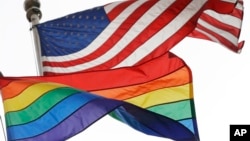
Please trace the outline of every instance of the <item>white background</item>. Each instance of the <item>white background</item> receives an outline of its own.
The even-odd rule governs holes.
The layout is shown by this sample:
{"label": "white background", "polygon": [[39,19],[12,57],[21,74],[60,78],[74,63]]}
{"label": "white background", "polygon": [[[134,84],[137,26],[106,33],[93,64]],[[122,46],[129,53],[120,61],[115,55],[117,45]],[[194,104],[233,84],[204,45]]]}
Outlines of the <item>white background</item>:
{"label": "white background", "polygon": [[[179,43],[173,50],[178,56],[184,59],[191,69],[193,74],[195,104],[199,130],[201,141],[229,141],[229,124],[250,124],[250,99],[249,95],[250,83],[250,47],[249,28],[250,22],[249,18],[250,10],[250,0],[244,0],[245,10],[243,25],[241,35],[241,39],[247,41],[240,55],[232,52],[218,44],[202,40],[188,38]],[[26,14],[23,8],[23,4],[24,0],[1,0],[0,7],[0,71],[6,76],[19,76],[36,75],[35,63],[34,59],[31,35],[29,31],[30,25],[26,19]],[[121,123],[114,120],[107,116],[100,120],[85,131],[69,140],[72,141],[86,140],[87,141],[102,140],[117,141],[115,140],[125,141],[129,140],[132,141],[136,140],[145,141],[165,141],[169,140],[150,136],[140,133]],[[93,0],[89,1],[83,0],[41,0],[41,9],[43,16],[40,22],[44,22],[56,18],[64,16],[68,14],[112,2],[114,0]],[[4,140],[1,128],[0,130],[0,140]],[[2,107],[0,107],[2,119],[3,115]]]}

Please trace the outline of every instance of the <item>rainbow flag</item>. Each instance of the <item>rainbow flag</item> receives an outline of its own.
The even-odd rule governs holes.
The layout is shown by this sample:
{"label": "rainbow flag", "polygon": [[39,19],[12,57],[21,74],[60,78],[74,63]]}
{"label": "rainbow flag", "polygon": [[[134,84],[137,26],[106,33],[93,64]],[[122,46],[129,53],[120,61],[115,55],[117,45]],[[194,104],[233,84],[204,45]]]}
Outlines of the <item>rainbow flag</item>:
{"label": "rainbow flag", "polygon": [[121,68],[110,70],[71,74],[71,75],[35,77],[1,77],[0,82],[5,112],[8,140],[64,140],[80,132],[105,115],[109,114],[113,117],[138,130],[146,134],[151,135],[168,138],[180,141],[188,140],[197,141],[199,140],[195,114],[192,86],[192,79],[191,72],[187,65],[178,57],[170,53],[164,55],[140,65],[132,67]]}
{"label": "rainbow flag", "polygon": [[[78,133],[103,116],[121,104],[121,102],[107,99],[63,85],[52,83],[18,79],[9,80],[9,84],[2,88],[3,101],[5,113],[8,139],[9,141],[16,140],[26,140],[47,141],[64,140]],[[102,105],[102,107],[98,106]]]}

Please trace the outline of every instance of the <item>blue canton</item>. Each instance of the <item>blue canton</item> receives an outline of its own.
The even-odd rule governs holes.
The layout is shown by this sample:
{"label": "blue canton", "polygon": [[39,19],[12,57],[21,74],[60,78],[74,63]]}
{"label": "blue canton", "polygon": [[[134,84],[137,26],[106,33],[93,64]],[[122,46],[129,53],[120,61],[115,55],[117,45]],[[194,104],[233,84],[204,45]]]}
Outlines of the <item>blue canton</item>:
{"label": "blue canton", "polygon": [[109,20],[105,12],[103,7],[98,7],[92,9],[80,12],[75,13],[58,19],[46,22],[37,26],[37,27],[41,41],[41,46],[43,46],[42,51],[42,56],[57,56],[70,54],[78,51],[88,46],[106,27],[109,23]]}

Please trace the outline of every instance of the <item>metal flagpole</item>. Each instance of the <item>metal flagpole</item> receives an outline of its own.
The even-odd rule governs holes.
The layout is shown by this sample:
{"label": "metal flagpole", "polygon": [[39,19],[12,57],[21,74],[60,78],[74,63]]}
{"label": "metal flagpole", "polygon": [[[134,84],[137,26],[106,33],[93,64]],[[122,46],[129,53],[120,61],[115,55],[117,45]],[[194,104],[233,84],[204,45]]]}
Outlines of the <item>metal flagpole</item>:
{"label": "metal flagpole", "polygon": [[43,74],[42,65],[41,56],[41,52],[40,41],[37,29],[35,26],[37,23],[38,25],[40,18],[41,20],[42,14],[40,10],[40,1],[38,0],[25,0],[24,5],[24,10],[25,8],[27,20],[31,23],[31,28],[30,28],[32,35],[33,41],[34,39],[34,50],[36,66],[37,75],[42,76]]}

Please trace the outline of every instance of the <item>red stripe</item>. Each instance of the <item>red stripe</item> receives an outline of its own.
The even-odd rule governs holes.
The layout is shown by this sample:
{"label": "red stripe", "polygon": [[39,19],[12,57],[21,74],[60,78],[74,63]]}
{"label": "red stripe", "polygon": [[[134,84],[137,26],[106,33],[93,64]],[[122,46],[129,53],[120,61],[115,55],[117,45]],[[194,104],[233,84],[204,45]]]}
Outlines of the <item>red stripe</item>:
{"label": "red stripe", "polygon": [[240,9],[235,8],[230,15],[234,16],[242,20],[243,18],[243,11]]}
{"label": "red stripe", "polygon": [[5,87],[10,83],[11,83],[11,80],[6,80],[5,77],[0,77],[0,81],[1,79],[0,84],[0,89],[4,88]]}
{"label": "red stripe", "polygon": [[235,7],[235,3],[228,2],[221,0],[208,0],[206,6],[207,9],[211,9],[219,13],[224,14],[228,14],[232,12],[232,11]]}
{"label": "red stripe", "polygon": [[128,86],[137,84],[141,84],[161,77],[171,73],[186,65],[181,59],[176,56],[169,53],[147,62],[141,65],[132,67],[126,67],[117,69],[109,70],[97,71],[81,73],[76,73],[64,75],[51,76],[43,77],[35,77],[41,80],[65,84],[73,87],[78,88],[83,90],[92,91],[100,90],[110,88],[116,88],[124,86]]}

